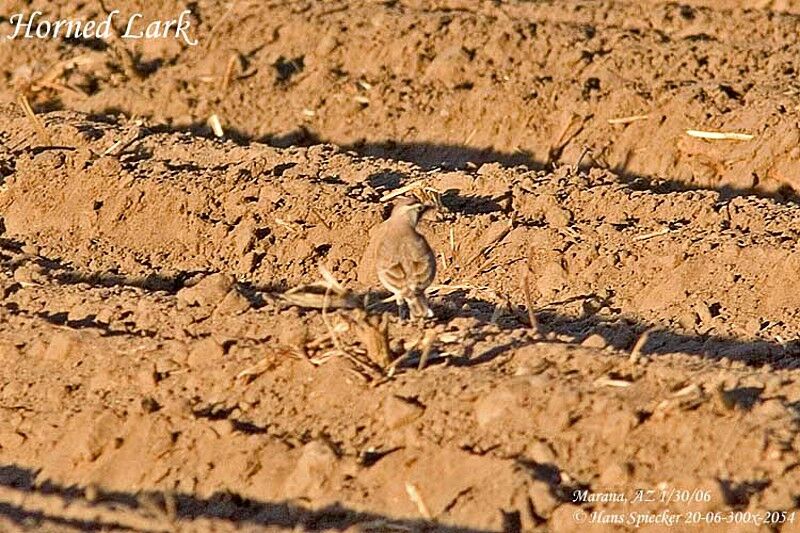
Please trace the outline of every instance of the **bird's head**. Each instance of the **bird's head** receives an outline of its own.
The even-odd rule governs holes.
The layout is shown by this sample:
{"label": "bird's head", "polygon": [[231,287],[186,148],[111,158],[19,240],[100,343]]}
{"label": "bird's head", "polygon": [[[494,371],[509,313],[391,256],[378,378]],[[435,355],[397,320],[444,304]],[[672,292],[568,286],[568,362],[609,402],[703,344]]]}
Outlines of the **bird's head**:
{"label": "bird's head", "polygon": [[427,209],[427,206],[414,199],[406,197],[401,197],[394,205],[392,211],[391,218],[407,219],[415,227],[423,212]]}

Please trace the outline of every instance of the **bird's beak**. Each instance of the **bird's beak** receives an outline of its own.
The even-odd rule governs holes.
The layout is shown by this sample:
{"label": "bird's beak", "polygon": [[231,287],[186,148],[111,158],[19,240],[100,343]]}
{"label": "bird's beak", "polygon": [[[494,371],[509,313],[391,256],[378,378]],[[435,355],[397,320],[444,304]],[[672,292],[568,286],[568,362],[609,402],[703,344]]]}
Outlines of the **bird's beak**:
{"label": "bird's beak", "polygon": [[417,212],[417,219],[420,220],[427,216],[427,213],[435,211],[435,207],[431,205],[427,204],[419,204],[414,208]]}

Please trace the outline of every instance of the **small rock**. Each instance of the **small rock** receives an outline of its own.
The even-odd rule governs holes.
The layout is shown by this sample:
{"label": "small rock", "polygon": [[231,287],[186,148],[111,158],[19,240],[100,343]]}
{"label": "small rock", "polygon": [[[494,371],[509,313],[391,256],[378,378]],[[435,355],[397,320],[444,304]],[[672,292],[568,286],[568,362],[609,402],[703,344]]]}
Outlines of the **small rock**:
{"label": "small rock", "polygon": [[251,272],[255,269],[257,260],[257,253],[251,251],[244,254],[239,261],[239,272],[246,274]]}
{"label": "small rock", "polygon": [[695,312],[691,311],[687,311],[678,317],[678,324],[685,330],[694,331],[698,323],[698,316]]}
{"label": "small rock", "polygon": [[791,418],[793,412],[788,408],[787,408],[781,400],[775,399],[770,399],[762,402],[753,409],[753,414],[758,417],[763,417],[769,419],[777,419],[783,417]]}
{"label": "small rock", "polygon": [[238,290],[233,289],[224,297],[215,310],[215,314],[220,315],[237,315],[244,312],[250,308],[250,302]]}
{"label": "small rock", "polygon": [[338,463],[338,459],[334,451],[327,445],[320,441],[312,441],[305,445],[293,471],[288,477],[284,487],[284,492],[289,496],[295,497],[304,496],[311,497],[311,492],[322,490],[324,486],[328,484],[336,469]]}
{"label": "small rock", "polygon": [[[435,80],[439,83],[443,84],[450,89],[466,84],[471,83],[468,71],[464,66],[470,62],[469,54],[464,51],[463,47],[454,45],[438,52],[430,63],[426,68],[423,75],[423,79],[427,81]],[[478,172],[480,173],[487,165],[485,163]]]}
{"label": "small rock", "polygon": [[529,458],[539,464],[555,464],[557,456],[551,445],[542,441],[536,440],[528,445],[526,452],[526,457]]}
{"label": "small rock", "polygon": [[558,506],[559,501],[553,494],[550,486],[543,481],[535,480],[532,484],[529,490],[529,496],[533,505],[536,514],[544,518],[549,518],[552,514],[554,509]]}
{"label": "small rock", "polygon": [[341,43],[338,37],[329,33],[320,38],[317,42],[316,49],[316,53],[318,57],[326,57],[341,44]]}
{"label": "small rock", "polygon": [[25,244],[20,249],[23,253],[34,256],[39,255],[40,251],[40,249],[38,245],[34,244]]}
{"label": "small rock", "polygon": [[776,395],[783,385],[785,380],[779,375],[769,375],[764,381],[765,391],[764,389],[765,395],[771,396]]}
{"label": "small rock", "polygon": [[189,349],[185,343],[181,341],[173,339],[170,339],[163,342],[163,351],[171,356],[171,360],[178,364],[186,364],[189,353]]}
{"label": "small rock", "polygon": [[140,405],[142,413],[146,414],[150,414],[156,412],[161,409],[160,405],[153,397],[147,396],[141,399]]}
{"label": "small rock", "polygon": [[356,263],[352,259],[346,258],[339,262],[337,271],[342,274],[346,275],[351,272],[356,268]]}
{"label": "small rock", "polygon": [[153,389],[157,386],[157,380],[156,373],[154,365],[151,365],[150,368],[143,369],[138,372],[136,377],[139,385],[141,389],[145,391],[149,391]]}
{"label": "small rock", "polygon": [[83,460],[93,461],[100,456],[105,446],[117,436],[122,426],[122,422],[113,412],[105,411],[99,417],[95,418],[93,426],[87,431],[83,430],[79,443],[75,450]]}
{"label": "small rock", "polygon": [[547,297],[552,296],[568,284],[568,273],[560,261],[554,260],[543,265],[539,270],[539,275],[536,284],[536,288],[541,296]]}
{"label": "small rock", "polygon": [[629,483],[634,470],[633,465],[627,462],[614,462],[605,467],[600,475],[599,481],[600,486],[613,488],[624,487]]}
{"label": "small rock", "polygon": [[221,302],[228,294],[233,289],[235,281],[230,275],[218,273],[207,276],[194,286],[181,289],[177,294],[178,301],[188,305],[211,306],[215,306]]}
{"label": "small rock", "polygon": [[563,228],[568,226],[572,222],[573,216],[572,212],[565,208],[555,206],[551,206],[549,209],[545,210],[544,215],[545,221],[550,225],[557,228]]}
{"label": "small rock", "polygon": [[98,324],[106,325],[110,324],[114,314],[114,311],[110,308],[106,307],[100,310],[99,310],[97,314],[94,319]]}
{"label": "small rock", "polygon": [[705,304],[698,304],[695,309],[699,318],[701,323],[705,325],[711,324],[713,320],[711,309]]}
{"label": "small rock", "polygon": [[513,410],[518,405],[517,396],[513,391],[506,387],[500,387],[478,400],[474,408],[474,412],[476,420],[479,426],[483,428],[503,418]]}
{"label": "small rock", "polygon": [[189,416],[193,414],[193,408],[191,402],[185,398],[167,398],[163,406],[163,410],[165,414],[178,418],[181,418]]}
{"label": "small rock", "polygon": [[72,334],[65,332],[59,332],[54,334],[44,354],[45,359],[53,361],[65,361],[81,349],[80,341]]}
{"label": "small rock", "polygon": [[762,329],[762,323],[761,319],[756,317],[751,317],[746,323],[744,328],[747,334],[754,336],[758,334]]}
{"label": "small rock", "polygon": [[609,409],[605,416],[604,426],[600,433],[609,444],[623,446],[629,434],[639,423],[639,418],[634,409],[629,406],[620,406],[618,410],[613,410]]}
{"label": "small rock", "polygon": [[251,218],[238,225],[234,232],[234,241],[235,251],[237,255],[242,256],[250,250],[256,241],[255,227],[255,223]]}
{"label": "small rock", "polygon": [[518,349],[515,353],[513,360],[517,368],[516,375],[523,375],[538,374],[549,368],[550,363],[545,357],[544,353],[534,346],[529,346]]}
{"label": "small rock", "polygon": [[736,405],[735,399],[725,388],[724,383],[718,383],[714,388],[714,405],[718,411],[723,412],[735,409]]}
{"label": "small rock", "polygon": [[552,513],[549,520],[550,531],[553,533],[568,533],[585,531],[586,526],[589,516],[588,512],[575,505],[569,504],[563,504],[556,508]]}
{"label": "small rock", "polygon": [[0,432],[0,449],[9,450],[17,448],[23,444],[25,440],[24,436],[17,432],[12,430]]}
{"label": "small rock", "polygon": [[516,510],[516,515],[519,519],[519,523],[507,528],[504,523],[502,531],[534,531],[541,520],[533,508],[531,500],[527,490],[518,490],[514,491],[511,503],[511,509]]}
{"label": "small rock", "polygon": [[88,484],[84,490],[84,497],[89,503],[93,503],[97,501],[99,495],[98,492],[97,486],[93,484]]}
{"label": "small rock", "polygon": [[604,337],[596,333],[591,335],[582,341],[581,345],[585,347],[600,349],[603,349],[607,347],[607,342]]}
{"label": "small rock", "polygon": [[178,362],[168,355],[165,354],[160,356],[155,360],[154,365],[155,372],[158,374],[168,374],[180,370],[181,366]]}
{"label": "small rock", "polygon": [[85,320],[90,318],[93,314],[92,310],[86,306],[82,305],[78,305],[69,310],[67,317],[67,322],[77,322]]}
{"label": "small rock", "polygon": [[43,284],[47,281],[47,273],[46,269],[34,263],[28,263],[17,268],[14,272],[13,276],[15,281],[24,287],[29,286],[35,286]]}
{"label": "small rock", "polygon": [[210,421],[210,424],[214,432],[220,437],[226,437],[231,435],[234,431],[233,421],[225,419],[218,420]]}
{"label": "small rock", "polygon": [[197,367],[220,360],[224,355],[224,350],[222,346],[212,338],[208,337],[195,343],[191,350],[187,359],[187,364],[192,367]]}
{"label": "small rock", "polygon": [[390,395],[385,401],[383,407],[385,424],[391,429],[396,429],[413,421],[420,417],[424,412],[424,408],[418,404],[394,395]]}

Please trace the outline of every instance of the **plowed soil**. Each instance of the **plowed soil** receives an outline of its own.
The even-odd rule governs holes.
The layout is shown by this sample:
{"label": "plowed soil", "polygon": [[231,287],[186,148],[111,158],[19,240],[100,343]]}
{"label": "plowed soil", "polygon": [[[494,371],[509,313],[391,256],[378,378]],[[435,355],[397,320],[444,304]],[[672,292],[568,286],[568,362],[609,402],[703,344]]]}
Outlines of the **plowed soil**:
{"label": "plowed soil", "polygon": [[[793,1],[549,1],[225,2],[190,2],[196,48],[171,39],[145,41],[1,40],[0,62],[0,531],[587,531],[800,531],[800,128],[800,3]],[[373,228],[388,216],[392,195],[407,186],[437,205],[419,224],[440,261],[431,296],[435,320],[401,321],[364,255]],[[6,0],[0,11],[0,34],[7,34],[9,14],[40,9],[50,18],[102,18],[99,3]],[[181,2],[118,1],[112,8],[154,19],[175,16],[188,6]],[[327,273],[346,288],[346,295],[304,291]],[[708,140],[687,135],[686,130],[740,133],[745,140]],[[224,135],[217,138],[208,119],[218,116]],[[36,118],[24,112],[19,95],[28,99]]]}

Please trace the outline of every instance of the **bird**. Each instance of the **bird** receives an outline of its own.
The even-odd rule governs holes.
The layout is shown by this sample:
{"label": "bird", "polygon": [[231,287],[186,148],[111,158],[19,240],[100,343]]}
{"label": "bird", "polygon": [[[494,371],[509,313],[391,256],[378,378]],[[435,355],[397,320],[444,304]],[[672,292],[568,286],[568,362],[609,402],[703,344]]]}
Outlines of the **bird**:
{"label": "bird", "polygon": [[426,206],[412,199],[403,197],[394,204],[390,217],[382,225],[379,232],[375,258],[377,276],[382,285],[393,294],[398,306],[398,312],[402,318],[403,303],[407,305],[411,318],[432,318],[434,314],[429,305],[424,291],[432,282],[436,273],[436,261],[434,253],[424,236],[417,231],[416,227],[420,217]]}

